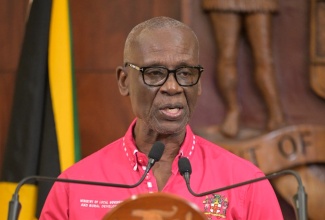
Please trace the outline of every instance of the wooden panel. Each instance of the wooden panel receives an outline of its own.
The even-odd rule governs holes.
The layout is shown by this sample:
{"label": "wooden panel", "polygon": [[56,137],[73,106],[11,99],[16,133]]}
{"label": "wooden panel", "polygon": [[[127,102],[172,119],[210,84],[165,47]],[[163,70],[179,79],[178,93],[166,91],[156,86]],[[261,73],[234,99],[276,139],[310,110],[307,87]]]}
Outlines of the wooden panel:
{"label": "wooden panel", "polygon": [[166,1],[162,0],[151,0],[133,1],[127,0],[111,1],[95,0],[91,1],[83,0],[71,0],[71,8],[74,38],[75,62],[77,71],[85,71],[107,72],[108,69],[115,69],[116,66],[122,64],[122,59],[124,43],[127,35],[133,26],[153,16],[166,15],[180,19],[179,2],[171,0]]}
{"label": "wooden panel", "polygon": [[312,88],[320,97],[325,98],[325,39],[325,1],[312,0],[310,10],[311,10],[310,17],[311,32],[310,35],[310,53],[311,51],[310,58],[310,84]]}
{"label": "wooden panel", "polygon": [[0,85],[0,172],[2,167],[2,157],[7,136],[12,102],[14,86],[15,72],[18,64],[20,49],[22,42],[24,30],[24,25],[26,17],[27,9],[27,4],[28,0],[20,1],[13,1],[7,0],[1,2],[0,13]]}
{"label": "wooden panel", "polygon": [[14,74],[12,73],[3,73],[3,71],[0,75],[0,128],[0,170],[1,172],[2,162],[2,156],[4,152],[5,145],[7,134],[9,129],[9,125],[11,109],[13,93],[14,85]]}
{"label": "wooden panel", "polygon": [[134,118],[128,98],[120,96],[117,86],[116,78],[114,74],[107,74],[90,72],[88,73],[78,74],[77,79],[78,89],[77,94],[79,98],[78,103],[79,119],[81,136],[82,152],[83,156],[86,156],[120,137],[124,135],[129,124]]}
{"label": "wooden panel", "polygon": [[22,45],[22,39],[24,31],[24,27],[27,14],[28,10],[27,5],[28,0],[18,1],[18,2],[6,0],[1,2],[0,13],[0,25],[1,29],[0,36],[0,43],[1,47],[0,58],[0,74],[4,72],[11,71],[11,72],[16,70],[19,58],[21,43]]}

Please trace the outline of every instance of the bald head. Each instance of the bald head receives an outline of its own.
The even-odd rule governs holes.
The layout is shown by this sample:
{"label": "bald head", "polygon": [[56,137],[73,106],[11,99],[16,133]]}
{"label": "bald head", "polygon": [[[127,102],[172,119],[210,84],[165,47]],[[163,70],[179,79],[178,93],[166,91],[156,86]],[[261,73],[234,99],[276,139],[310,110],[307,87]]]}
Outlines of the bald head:
{"label": "bald head", "polygon": [[152,31],[156,29],[173,29],[173,28],[177,29],[181,29],[185,30],[195,39],[197,51],[199,51],[198,49],[199,45],[198,40],[196,35],[190,27],[183,23],[177,20],[167,17],[155,17],[151,19],[150,19],[139,24],[134,27],[129,34],[125,42],[124,53],[124,62],[128,62],[128,57],[134,45],[138,42],[139,38],[139,37],[143,32]]}

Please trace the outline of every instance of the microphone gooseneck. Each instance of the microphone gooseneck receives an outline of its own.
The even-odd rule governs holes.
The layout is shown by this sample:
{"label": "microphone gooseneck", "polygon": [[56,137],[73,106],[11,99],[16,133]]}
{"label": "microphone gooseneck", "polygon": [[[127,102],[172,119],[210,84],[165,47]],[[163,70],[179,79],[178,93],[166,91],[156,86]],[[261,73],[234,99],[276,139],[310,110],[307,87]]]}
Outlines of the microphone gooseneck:
{"label": "microphone gooseneck", "polygon": [[50,177],[44,176],[30,176],[26,177],[19,182],[16,187],[15,191],[9,204],[8,216],[8,220],[18,220],[20,209],[21,211],[21,205],[19,201],[19,191],[22,186],[26,183],[33,181],[39,182],[40,181],[57,182],[61,182],[81,184],[112,187],[123,188],[134,188],[141,184],[144,180],[146,176],[154,164],[161,159],[163,152],[165,147],[163,143],[156,141],[153,145],[148,155],[149,160],[146,168],[144,173],[141,178],[137,183],[130,185],[126,184],[110,183],[93,181],[81,180],[70,179]]}
{"label": "microphone gooseneck", "polygon": [[298,183],[298,193],[294,196],[294,200],[296,207],[297,216],[299,220],[307,220],[307,211],[306,207],[307,201],[307,197],[300,175],[296,171],[290,170],[284,170],[277,172],[261,177],[238,183],[223,187],[215,189],[201,193],[195,193],[192,189],[190,185],[190,175],[192,171],[191,165],[189,159],[185,157],[183,157],[178,160],[179,172],[183,177],[186,183],[189,192],[194,196],[199,197],[208,195],[214,193],[238,187],[252,183],[268,179],[272,179],[280,176],[287,175],[293,175],[296,179]]}

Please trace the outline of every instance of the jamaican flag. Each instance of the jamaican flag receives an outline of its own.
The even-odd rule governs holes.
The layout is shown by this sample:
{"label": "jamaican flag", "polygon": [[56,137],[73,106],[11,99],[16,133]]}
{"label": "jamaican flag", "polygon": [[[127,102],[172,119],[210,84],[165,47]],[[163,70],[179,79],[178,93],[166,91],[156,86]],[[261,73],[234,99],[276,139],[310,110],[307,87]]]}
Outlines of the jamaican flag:
{"label": "jamaican flag", "polygon": [[[33,175],[51,176],[55,177],[62,171],[80,159],[78,127],[77,119],[75,85],[73,65],[69,8],[69,0],[33,0],[26,26],[19,64],[17,71],[14,96],[9,131],[3,161],[0,183],[0,219],[7,219],[8,205],[17,183],[25,177]],[[52,183],[31,183],[23,186],[20,191],[19,196],[22,207],[19,219],[28,220],[37,218]]]}

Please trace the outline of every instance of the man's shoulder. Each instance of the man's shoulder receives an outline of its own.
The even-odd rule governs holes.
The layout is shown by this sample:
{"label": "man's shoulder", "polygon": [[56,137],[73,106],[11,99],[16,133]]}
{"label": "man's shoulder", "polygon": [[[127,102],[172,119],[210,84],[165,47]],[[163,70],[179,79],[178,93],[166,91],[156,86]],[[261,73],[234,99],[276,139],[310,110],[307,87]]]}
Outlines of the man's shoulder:
{"label": "man's shoulder", "polygon": [[197,145],[200,149],[201,147],[203,151],[208,151],[212,153],[223,154],[229,155],[233,155],[233,154],[218,144],[204,138],[196,135]]}
{"label": "man's shoulder", "polygon": [[64,171],[62,173],[63,175],[70,176],[75,174],[76,173],[84,172],[84,171],[93,169],[93,168],[97,169],[97,167],[104,166],[106,162],[111,164],[114,158],[118,158],[123,149],[122,148],[121,139],[119,139],[115,141],[86,156],[82,159],[74,164]]}
{"label": "man's shoulder", "polygon": [[259,168],[251,162],[231,152],[220,145],[216,143],[214,143],[202,137],[198,136],[197,135],[197,140],[198,146],[200,149],[200,151],[204,152],[204,155],[209,156],[212,163],[219,163],[224,165],[222,166],[227,166],[234,167],[236,171],[239,166],[241,169],[246,169],[247,171],[256,172],[261,172]]}

